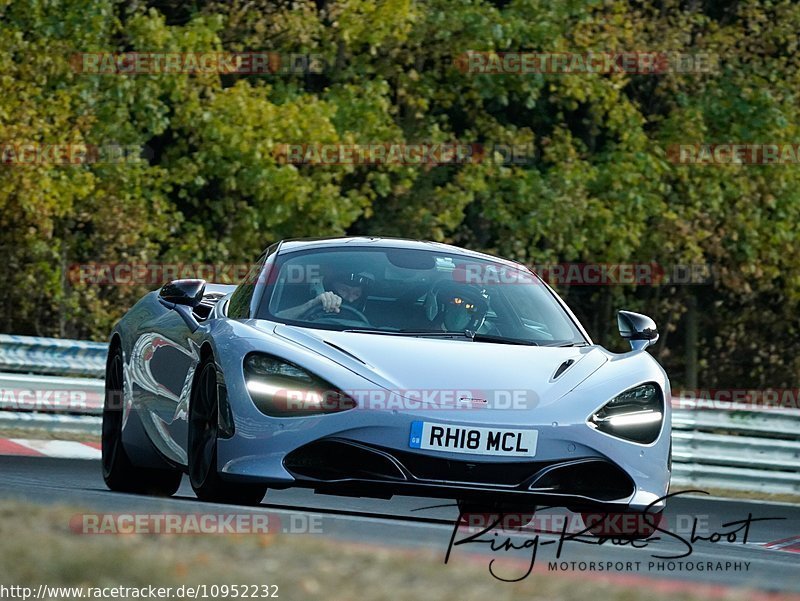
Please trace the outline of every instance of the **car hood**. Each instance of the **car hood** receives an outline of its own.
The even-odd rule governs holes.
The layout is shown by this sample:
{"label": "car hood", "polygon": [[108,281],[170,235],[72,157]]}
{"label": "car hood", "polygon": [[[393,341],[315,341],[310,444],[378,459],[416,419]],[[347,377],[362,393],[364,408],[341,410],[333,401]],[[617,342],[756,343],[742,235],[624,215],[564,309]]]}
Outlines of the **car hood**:
{"label": "car hood", "polygon": [[596,346],[559,348],[490,343],[456,339],[443,339],[332,331],[277,325],[274,333],[327,357],[382,388],[413,399],[423,396],[435,403],[438,395],[444,403],[454,396],[487,401],[499,405],[512,401],[530,406],[541,406],[556,402],[609,361],[607,352]]}

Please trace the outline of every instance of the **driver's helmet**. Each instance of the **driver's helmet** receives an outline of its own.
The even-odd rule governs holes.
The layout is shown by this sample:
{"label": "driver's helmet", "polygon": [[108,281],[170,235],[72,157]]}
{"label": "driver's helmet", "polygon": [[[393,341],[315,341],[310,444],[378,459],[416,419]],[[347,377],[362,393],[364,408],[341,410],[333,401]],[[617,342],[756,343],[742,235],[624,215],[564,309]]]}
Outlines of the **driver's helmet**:
{"label": "driver's helmet", "polygon": [[375,280],[374,276],[370,273],[365,271],[356,272],[351,270],[343,269],[334,270],[325,275],[323,282],[325,290],[337,293],[338,284],[353,288],[360,288],[361,294],[355,299],[349,299],[342,295],[342,303],[351,306],[356,309],[363,312],[369,292]]}
{"label": "driver's helmet", "polygon": [[436,327],[441,327],[446,331],[455,331],[462,332],[467,330],[475,332],[483,325],[489,305],[487,292],[480,287],[449,281],[444,281],[435,285],[429,296],[429,301],[426,305],[428,318]]}

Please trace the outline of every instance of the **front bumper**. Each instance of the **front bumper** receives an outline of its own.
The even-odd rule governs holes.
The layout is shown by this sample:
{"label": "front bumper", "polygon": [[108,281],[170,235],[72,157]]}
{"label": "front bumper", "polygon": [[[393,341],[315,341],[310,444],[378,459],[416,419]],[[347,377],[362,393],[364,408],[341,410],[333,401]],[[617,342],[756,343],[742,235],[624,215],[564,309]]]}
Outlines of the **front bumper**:
{"label": "front bumper", "polygon": [[[421,496],[530,506],[535,505],[561,506],[574,509],[643,510],[652,504],[651,511],[661,510],[669,484],[669,427],[665,425],[657,441],[648,446],[627,442],[596,431],[583,421],[558,421],[553,408],[542,407],[533,414],[511,411],[444,411],[408,412],[353,409],[344,413],[297,418],[270,418],[257,411],[248,398],[240,398],[233,411],[235,428],[232,438],[219,440],[218,461],[224,478],[263,482],[276,489],[302,485],[323,493],[383,498],[399,495]],[[539,437],[535,458],[511,458],[414,449],[409,447],[410,424],[418,419],[456,425],[538,429]]]}
{"label": "front bumper", "polygon": [[634,482],[623,470],[607,460],[589,458],[560,461],[476,462],[469,459],[452,459],[359,443],[337,438],[328,438],[310,443],[289,453],[283,463],[298,485],[310,487],[321,492],[333,492],[363,496],[390,496],[397,494],[451,498],[478,502],[526,505],[538,504],[579,506],[617,505],[618,500],[631,498],[635,490]]}

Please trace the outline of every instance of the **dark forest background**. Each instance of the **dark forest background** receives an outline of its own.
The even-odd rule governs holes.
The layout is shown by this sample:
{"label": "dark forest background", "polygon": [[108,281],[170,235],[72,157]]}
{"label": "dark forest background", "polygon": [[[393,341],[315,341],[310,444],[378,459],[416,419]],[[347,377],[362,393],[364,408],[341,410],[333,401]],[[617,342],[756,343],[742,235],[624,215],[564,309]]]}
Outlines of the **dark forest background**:
{"label": "dark forest background", "polygon": [[[784,387],[800,385],[800,248],[800,165],[677,165],[666,156],[669,145],[701,143],[797,143],[800,111],[800,5],[786,1],[552,2],[548,1],[350,0],[340,2],[36,0],[0,1],[0,142],[119,144],[147,148],[145,160],[120,164],[0,166],[0,332],[104,340],[112,323],[150,286],[93,285],[69,278],[70,265],[99,262],[248,263],[271,243],[285,237],[370,234],[432,239],[499,254],[528,263],[647,263],[709,266],[713,277],[692,285],[678,284],[559,287],[598,342],[622,351],[614,316],[620,307],[644,312],[656,319],[663,336],[652,352],[664,363],[675,385],[711,387]],[[710,73],[476,75],[461,71],[453,59],[470,50],[564,52],[657,51],[712,55],[718,62]],[[322,73],[247,75],[192,74],[94,75],[77,72],[70,61],[75,52],[155,52],[253,51],[321,55]],[[522,164],[298,166],[279,160],[282,143],[454,142],[530,146],[535,159]]]}

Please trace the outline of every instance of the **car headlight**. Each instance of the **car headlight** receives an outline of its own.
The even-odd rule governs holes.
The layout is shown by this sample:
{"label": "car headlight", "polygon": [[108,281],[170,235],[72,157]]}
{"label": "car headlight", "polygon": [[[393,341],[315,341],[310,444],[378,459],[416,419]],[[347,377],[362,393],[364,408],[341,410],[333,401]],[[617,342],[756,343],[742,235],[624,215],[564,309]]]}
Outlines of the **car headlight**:
{"label": "car headlight", "polygon": [[251,398],[258,409],[264,414],[275,417],[290,417],[334,413],[354,408],[356,404],[354,400],[325,381],[306,370],[287,361],[265,354],[252,353],[244,359],[244,371],[247,388]]}
{"label": "car headlight", "polygon": [[617,396],[592,415],[588,421],[589,425],[601,431],[619,438],[643,444],[649,444],[656,440],[661,429],[664,411],[663,396],[658,385],[651,383],[646,383],[628,390]]}

